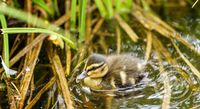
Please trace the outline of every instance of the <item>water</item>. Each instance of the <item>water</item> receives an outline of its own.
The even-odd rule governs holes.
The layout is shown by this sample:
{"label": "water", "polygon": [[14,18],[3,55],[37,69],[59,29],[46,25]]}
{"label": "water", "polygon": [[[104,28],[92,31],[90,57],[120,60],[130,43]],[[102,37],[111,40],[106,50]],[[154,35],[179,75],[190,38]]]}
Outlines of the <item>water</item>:
{"label": "water", "polygon": [[[98,91],[92,92],[80,89],[79,90],[80,95],[81,95],[85,94],[88,101],[92,103],[92,107],[96,107],[97,109],[101,108],[105,108],[105,105],[110,105],[113,109],[160,109],[162,104],[164,94],[164,90],[163,81],[166,78],[162,76],[161,77],[160,73],[158,64],[156,62],[155,64],[151,63],[152,64],[147,65],[146,72],[149,75],[145,78],[132,89],[127,90],[123,91],[114,91],[113,93],[108,91]],[[197,81],[197,79],[193,74],[188,67],[183,64],[184,65],[176,66],[164,65],[165,70],[162,72],[167,72],[167,75],[170,81],[169,81],[171,89],[171,100],[170,107],[173,108],[190,108],[200,104],[200,95],[198,87],[199,87],[199,81]],[[108,102],[106,98],[110,98],[108,97],[112,97],[112,101],[110,104],[106,104],[106,102]],[[177,69],[182,70],[183,75],[178,72]],[[182,76],[185,75],[185,77]],[[84,101],[83,104],[85,104]]]}
{"label": "water", "polygon": [[[78,86],[76,89],[76,93],[83,97],[78,98],[81,102],[78,107],[83,108],[90,108],[103,109],[108,106],[114,109],[159,109],[162,107],[163,99],[165,92],[163,80],[167,78],[160,75],[164,72],[166,72],[168,77],[171,91],[170,102],[170,108],[179,108],[183,109],[190,108],[200,108],[200,95],[199,90],[200,82],[198,78],[194,74],[188,66],[180,57],[174,48],[171,46],[169,46],[173,48],[166,48],[171,52],[173,57],[178,63],[177,65],[172,65],[165,61],[164,60],[162,64],[165,69],[161,72],[160,72],[158,63],[157,58],[154,54],[152,54],[148,64],[146,66],[145,73],[148,74],[144,80],[138,84],[131,90],[124,92],[123,91],[119,92],[115,91],[115,94],[104,91],[88,92],[90,91],[83,90]],[[193,18],[183,14],[183,18],[179,13],[179,16],[168,17],[168,23],[179,30],[180,34],[189,42],[195,46],[196,50],[200,51],[200,42],[199,38],[200,34],[200,19]],[[141,41],[137,43],[133,43],[132,41],[127,38],[124,38],[122,44],[122,52],[134,52],[138,58],[144,58],[145,48],[145,42]],[[189,49],[185,47],[181,47],[181,44],[177,43],[180,49],[184,54],[185,56],[196,68],[200,70],[200,60],[199,55],[194,53]],[[109,48],[109,53],[114,53],[116,48]],[[114,47],[113,42],[110,47]],[[170,44],[167,41],[166,44]],[[116,92],[118,94],[116,97]],[[110,98],[112,99],[110,103]]]}

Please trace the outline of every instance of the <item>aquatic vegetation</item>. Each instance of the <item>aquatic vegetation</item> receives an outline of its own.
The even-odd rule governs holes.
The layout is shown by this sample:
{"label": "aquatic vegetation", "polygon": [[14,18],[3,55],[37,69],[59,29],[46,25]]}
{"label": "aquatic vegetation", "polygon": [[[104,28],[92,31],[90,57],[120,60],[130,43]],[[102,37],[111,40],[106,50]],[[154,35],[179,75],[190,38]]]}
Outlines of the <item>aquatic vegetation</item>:
{"label": "aquatic vegetation", "polygon": [[[199,23],[197,18],[199,17],[199,1],[185,0],[173,0],[175,1],[159,0],[86,0],[46,0],[28,0],[24,2],[17,0],[0,1],[0,18],[1,26],[0,49],[3,65],[0,69],[0,99],[0,108],[24,108],[28,109],[33,108],[66,108],[70,109],[77,108],[128,108],[143,108],[147,107],[158,108],[196,108],[200,107],[199,102],[199,82],[200,76],[199,57],[200,53],[199,48]],[[145,60],[147,64],[144,72],[146,76],[144,80],[137,84],[132,88],[117,90],[98,90],[87,94],[87,88],[82,88],[82,85],[75,82],[77,76],[82,71],[85,60],[91,53],[99,53],[107,55],[112,54],[132,53],[137,57]],[[9,71],[17,71],[16,75],[12,75]],[[188,16],[183,15],[183,10]],[[3,74],[4,70],[8,73]]]}

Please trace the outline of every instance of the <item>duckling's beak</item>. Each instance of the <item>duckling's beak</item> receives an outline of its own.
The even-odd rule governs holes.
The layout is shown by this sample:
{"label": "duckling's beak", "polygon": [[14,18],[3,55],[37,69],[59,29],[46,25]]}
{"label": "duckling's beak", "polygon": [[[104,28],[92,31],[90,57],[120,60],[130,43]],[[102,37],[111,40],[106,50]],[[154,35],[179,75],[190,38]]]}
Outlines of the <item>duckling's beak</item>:
{"label": "duckling's beak", "polygon": [[83,71],[80,75],[77,76],[76,81],[77,83],[81,82],[79,81],[85,78],[86,76],[87,78],[87,71]]}

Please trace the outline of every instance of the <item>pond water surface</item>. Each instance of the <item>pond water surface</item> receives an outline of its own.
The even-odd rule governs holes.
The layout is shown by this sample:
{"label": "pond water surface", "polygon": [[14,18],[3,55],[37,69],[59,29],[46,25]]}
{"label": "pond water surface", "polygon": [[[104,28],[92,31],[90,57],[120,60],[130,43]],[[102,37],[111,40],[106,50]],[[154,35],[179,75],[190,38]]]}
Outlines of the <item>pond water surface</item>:
{"label": "pond water surface", "polygon": [[[81,97],[76,99],[79,104],[78,108],[92,108],[103,109],[107,107],[111,107],[113,109],[160,109],[162,106],[164,93],[165,93],[163,80],[166,78],[161,75],[159,68],[159,64],[156,56],[153,52],[149,61],[145,69],[145,73],[147,76],[140,83],[135,86],[133,90],[130,90],[126,92],[119,92],[119,96],[113,96],[113,94],[103,94],[106,92],[101,92],[90,94],[85,93],[79,86],[76,87],[76,91]],[[200,94],[199,90],[200,82],[187,65],[180,57],[174,48],[163,38],[162,42],[167,45],[169,45],[169,48],[167,48],[178,63],[176,66],[173,66],[164,60],[162,64],[164,68],[163,72],[167,72],[167,77],[168,77],[171,90],[170,108],[179,108],[183,109],[190,108],[200,108]],[[197,50],[200,50],[200,18],[192,17],[191,13],[185,14],[174,11],[174,13],[169,13],[171,16],[168,16],[167,21],[170,25],[177,29],[184,38],[189,42],[194,45]],[[135,44],[127,38],[122,40],[122,52],[134,52],[138,58],[144,59],[145,47],[145,42],[139,42]],[[200,70],[200,56],[194,53],[186,47],[182,45],[177,43],[180,49],[186,57],[196,68]],[[109,50],[110,54],[116,51],[113,49],[113,45],[111,44]],[[175,69],[179,68],[186,76],[184,77]],[[88,99],[82,102],[83,97]],[[176,13],[179,13],[176,17]]]}

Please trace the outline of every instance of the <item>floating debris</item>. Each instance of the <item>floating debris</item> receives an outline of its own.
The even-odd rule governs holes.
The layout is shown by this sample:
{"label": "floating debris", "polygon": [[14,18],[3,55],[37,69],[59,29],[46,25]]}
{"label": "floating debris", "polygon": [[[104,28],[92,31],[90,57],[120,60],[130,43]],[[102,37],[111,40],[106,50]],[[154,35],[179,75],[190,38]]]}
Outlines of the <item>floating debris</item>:
{"label": "floating debris", "polygon": [[7,67],[1,56],[0,57],[1,59],[1,63],[4,69],[6,74],[10,75],[14,75],[18,72],[17,71],[10,69]]}

